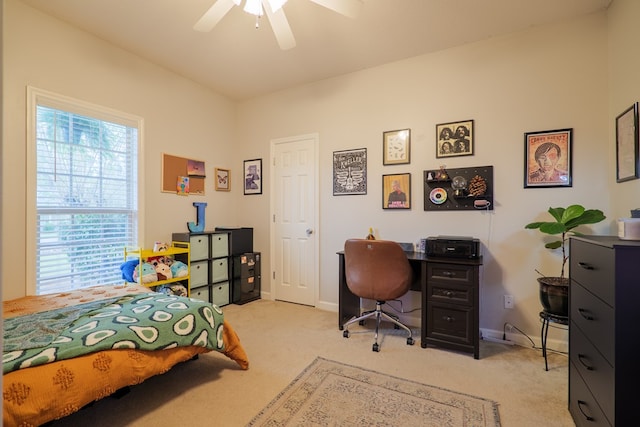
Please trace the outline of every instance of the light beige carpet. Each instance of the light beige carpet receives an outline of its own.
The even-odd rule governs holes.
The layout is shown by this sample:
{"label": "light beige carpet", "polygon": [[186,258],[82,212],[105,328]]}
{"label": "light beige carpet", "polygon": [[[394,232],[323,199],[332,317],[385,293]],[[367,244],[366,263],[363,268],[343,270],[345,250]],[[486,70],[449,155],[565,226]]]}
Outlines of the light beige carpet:
{"label": "light beige carpet", "polygon": [[249,426],[346,426],[361,425],[366,426],[439,427],[475,426],[480,427],[495,427],[500,425],[497,404],[489,400],[435,387],[318,357],[282,392],[250,422]]}

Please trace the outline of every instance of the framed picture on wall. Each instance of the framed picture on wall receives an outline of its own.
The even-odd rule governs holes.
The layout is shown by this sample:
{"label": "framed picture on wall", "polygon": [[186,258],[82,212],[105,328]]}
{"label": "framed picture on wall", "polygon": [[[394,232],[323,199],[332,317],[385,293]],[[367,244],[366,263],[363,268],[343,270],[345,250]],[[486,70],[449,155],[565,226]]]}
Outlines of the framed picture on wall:
{"label": "framed picture on wall", "polygon": [[474,154],[474,120],[466,120],[455,122],[436,124],[436,157],[438,158],[470,155]]}
{"label": "framed picture on wall", "polygon": [[525,133],[525,168],[524,188],[559,187],[572,187],[572,128],[533,132]]}
{"label": "framed picture on wall", "polygon": [[638,103],[637,102],[616,117],[616,181],[618,183],[638,178],[639,149],[638,126]]}
{"label": "framed picture on wall", "polygon": [[362,195],[367,194],[367,151],[365,147],[360,149],[337,151],[333,152],[333,195]]}
{"label": "framed picture on wall", "polygon": [[402,130],[396,130],[383,132],[383,165],[410,164],[410,145],[411,133],[410,129],[404,129]]}
{"label": "framed picture on wall", "polygon": [[254,159],[250,160],[244,160],[244,195],[262,194],[262,159]]}
{"label": "framed picture on wall", "polygon": [[230,191],[230,169],[215,168],[215,191]]}
{"label": "framed picture on wall", "polygon": [[411,173],[404,173],[402,174],[391,174],[382,176],[383,180],[382,185],[383,189],[382,199],[383,209],[411,209]]}

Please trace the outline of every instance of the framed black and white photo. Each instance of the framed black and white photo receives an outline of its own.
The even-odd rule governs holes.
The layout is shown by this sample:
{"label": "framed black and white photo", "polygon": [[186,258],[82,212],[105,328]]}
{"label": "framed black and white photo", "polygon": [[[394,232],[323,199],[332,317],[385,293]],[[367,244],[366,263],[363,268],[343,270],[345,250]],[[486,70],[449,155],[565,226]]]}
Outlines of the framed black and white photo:
{"label": "framed black and white photo", "polygon": [[244,160],[244,195],[262,194],[262,159],[254,159],[250,160]]}
{"label": "framed black and white photo", "polygon": [[411,133],[410,129],[404,129],[402,130],[396,130],[383,132],[383,165],[410,164],[410,145]]}
{"label": "framed black and white photo", "polygon": [[557,187],[572,187],[572,128],[565,129],[533,132],[525,133],[525,165],[524,188]]}
{"label": "framed black and white photo", "polygon": [[365,147],[360,149],[337,151],[333,152],[333,195],[360,195],[367,194],[367,151]]}
{"label": "framed black and white photo", "polygon": [[404,173],[402,174],[395,174],[383,175],[383,190],[382,199],[383,209],[411,209],[411,173]]}
{"label": "framed black and white photo", "polygon": [[618,183],[638,178],[639,159],[638,116],[638,102],[634,104],[616,117],[616,181]]}
{"label": "framed black and white photo", "polygon": [[474,154],[474,120],[466,120],[455,122],[436,124],[436,158],[450,157],[472,155]]}

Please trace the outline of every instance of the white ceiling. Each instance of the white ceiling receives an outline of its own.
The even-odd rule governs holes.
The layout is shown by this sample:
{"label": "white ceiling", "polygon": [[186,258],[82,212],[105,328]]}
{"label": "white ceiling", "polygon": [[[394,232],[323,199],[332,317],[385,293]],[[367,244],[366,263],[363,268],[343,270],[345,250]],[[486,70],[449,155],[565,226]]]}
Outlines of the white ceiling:
{"label": "white ceiling", "polygon": [[266,16],[261,19],[260,29],[255,30],[255,17],[244,12],[241,7],[234,7],[210,33],[201,33],[193,30],[193,25],[216,0],[20,0],[25,3],[70,23],[116,45],[202,84],[234,100],[242,100],[290,87],[340,75],[394,61],[485,39],[516,31],[605,9],[613,0],[362,0],[364,4],[358,17],[351,19],[306,0],[290,0],[283,6],[297,43],[297,47],[286,51],[280,50]]}

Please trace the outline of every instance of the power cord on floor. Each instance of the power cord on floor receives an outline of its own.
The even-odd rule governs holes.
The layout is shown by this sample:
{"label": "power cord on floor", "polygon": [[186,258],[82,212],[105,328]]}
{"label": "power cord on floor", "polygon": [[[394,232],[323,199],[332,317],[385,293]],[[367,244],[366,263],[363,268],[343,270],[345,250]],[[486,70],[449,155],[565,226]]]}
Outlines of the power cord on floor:
{"label": "power cord on floor", "polygon": [[[507,326],[516,331],[525,337],[529,340],[531,344],[531,348],[537,350],[542,350],[542,348],[535,345],[535,342],[525,333],[514,325],[506,321],[503,325],[503,341],[506,341],[506,332]],[[568,352],[565,352],[557,350],[551,349],[547,347],[546,351],[558,354],[564,355],[568,355]],[[548,326],[558,329],[564,329],[552,324]]]}

